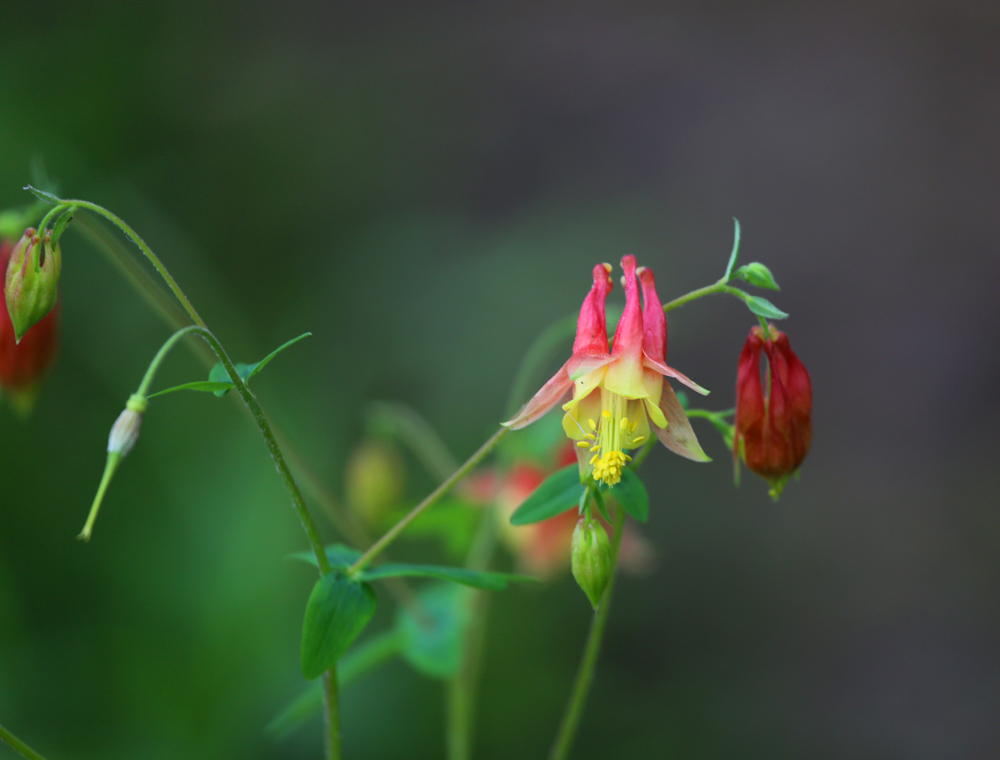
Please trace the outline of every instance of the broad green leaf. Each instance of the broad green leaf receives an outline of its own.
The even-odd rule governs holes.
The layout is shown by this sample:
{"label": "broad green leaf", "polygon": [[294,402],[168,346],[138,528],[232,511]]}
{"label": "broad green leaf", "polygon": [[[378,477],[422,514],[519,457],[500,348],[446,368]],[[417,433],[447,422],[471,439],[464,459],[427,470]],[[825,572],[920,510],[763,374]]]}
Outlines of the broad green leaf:
{"label": "broad green leaf", "polygon": [[421,590],[415,599],[413,611],[403,606],[397,618],[397,628],[402,644],[402,656],[416,669],[427,676],[444,679],[454,676],[461,666],[465,634],[469,621],[472,596],[468,590],[449,584],[433,584]]}
{"label": "broad green leaf", "polygon": [[504,590],[510,581],[537,582],[537,579],[523,575],[476,571],[455,567],[393,563],[387,563],[361,571],[360,576],[364,581],[370,581],[399,576],[428,577],[488,590]]}
{"label": "broad green leaf", "polygon": [[733,270],[737,262],[740,243],[740,226],[738,220],[734,218],[735,231],[734,232],[734,241],[733,246],[724,277],[722,282],[728,282],[732,276]]}
{"label": "broad green leaf", "polygon": [[743,280],[756,287],[776,290],[780,290],[769,268],[763,264],[758,262],[754,262],[742,266],[735,272],[733,276]]}
{"label": "broad green leaf", "polygon": [[151,398],[182,390],[186,390],[217,393],[221,391],[223,393],[233,387],[232,382],[196,381],[165,389],[151,394],[146,398]]}
{"label": "broad green leaf", "polygon": [[[335,569],[344,569],[350,566],[361,557],[362,553],[354,548],[339,544],[333,544],[325,547],[325,551],[330,565]],[[318,565],[315,554],[311,551],[302,551],[288,555],[288,559],[294,559],[306,562],[318,568]]]}
{"label": "broad green leaf", "polygon": [[620,482],[605,492],[616,499],[625,511],[640,522],[644,523],[648,520],[649,512],[649,503],[648,494],[644,485],[634,470],[626,469],[622,471],[622,478]]}
{"label": "broad green leaf", "polygon": [[[390,630],[375,635],[351,649],[338,663],[338,687],[343,689],[363,675],[399,653],[403,640],[396,630]],[[323,694],[323,683],[317,680],[313,682],[267,725],[267,731],[275,742],[283,740],[319,710],[322,704]]]}
{"label": "broad green leaf", "polygon": [[308,680],[312,680],[337,663],[371,618],[376,608],[376,597],[370,586],[366,583],[351,579],[341,571],[332,571],[319,580],[314,587],[307,604],[303,628],[300,657],[303,676]]}
{"label": "broad green leaf", "polygon": [[511,524],[518,526],[539,522],[557,515],[578,504],[584,488],[580,482],[578,465],[572,464],[551,475],[527,498],[510,518]]}
{"label": "broad green leaf", "polygon": [[790,316],[776,307],[768,300],[760,297],[752,296],[745,294],[745,302],[749,309],[754,313],[766,319],[783,319]]}

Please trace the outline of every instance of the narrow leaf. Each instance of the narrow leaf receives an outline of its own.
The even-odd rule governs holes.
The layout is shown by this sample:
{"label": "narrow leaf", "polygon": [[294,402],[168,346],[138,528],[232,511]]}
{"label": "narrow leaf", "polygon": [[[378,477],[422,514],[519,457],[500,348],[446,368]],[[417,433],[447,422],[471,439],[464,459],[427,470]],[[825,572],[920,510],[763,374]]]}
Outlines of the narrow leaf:
{"label": "narrow leaf", "polygon": [[728,282],[732,275],[733,270],[737,262],[740,243],[740,226],[738,220],[734,217],[734,223],[735,227],[734,234],[734,241],[732,250],[723,280],[724,282]]}
{"label": "narrow leaf", "polygon": [[152,398],[177,391],[186,390],[206,392],[213,392],[217,394],[222,390],[223,393],[233,387],[232,382],[195,381],[165,389],[149,395],[147,398]]}
{"label": "narrow leaf", "polygon": [[23,189],[27,190],[42,200],[54,204],[62,203],[61,199],[55,195],[34,187],[31,185],[26,185]]}
{"label": "narrow leaf", "polygon": [[743,280],[756,287],[776,290],[780,290],[769,268],[763,264],[758,262],[754,262],[742,266],[735,272],[733,276]]}
{"label": "narrow leaf", "polygon": [[221,387],[214,392],[217,397],[221,397],[234,387],[227,371],[221,362],[217,362],[210,371],[209,376],[209,382],[224,384],[225,388]]}
{"label": "narrow leaf", "polygon": [[585,487],[580,483],[578,465],[574,464],[566,467],[549,476],[520,506],[510,519],[511,524],[518,526],[539,522],[557,515],[578,504]]}
{"label": "narrow leaf", "polygon": [[336,663],[368,623],[376,608],[376,596],[369,585],[352,579],[340,571],[332,571],[319,580],[314,587],[307,604],[304,621],[300,656],[302,673],[308,681],[317,677]]}
{"label": "narrow leaf", "polygon": [[242,372],[239,373],[243,377],[245,381],[259,373],[266,365],[280,353],[291,346],[307,337],[311,336],[312,332],[306,332],[299,336],[288,341],[274,350],[263,359],[254,364],[246,365],[249,373],[244,377]]}
{"label": "narrow leaf", "polygon": [[602,517],[610,524],[613,522],[608,511],[602,494],[599,489],[592,489],[591,491],[595,503]]}
{"label": "narrow leaf", "polygon": [[392,563],[385,563],[374,568],[362,571],[360,577],[366,581],[370,581],[399,576],[428,577],[488,590],[504,590],[510,581],[534,582],[538,579],[522,575],[491,572],[472,571],[461,567],[456,567]]}
{"label": "narrow leaf", "polygon": [[444,679],[454,676],[461,666],[464,640],[470,617],[471,592],[449,584],[434,584],[420,590],[412,610],[406,607],[401,608],[396,623],[402,646],[402,655],[416,670],[430,677]]}
{"label": "narrow leaf", "polygon": [[763,298],[745,294],[745,302],[749,309],[755,314],[768,319],[782,319],[787,318],[789,314],[780,310],[769,301]]}
{"label": "narrow leaf", "polygon": [[633,470],[627,469],[622,471],[622,478],[620,482],[608,490],[607,494],[615,498],[625,511],[640,522],[644,523],[648,520],[649,510],[649,503],[648,494],[644,485],[638,475]]}

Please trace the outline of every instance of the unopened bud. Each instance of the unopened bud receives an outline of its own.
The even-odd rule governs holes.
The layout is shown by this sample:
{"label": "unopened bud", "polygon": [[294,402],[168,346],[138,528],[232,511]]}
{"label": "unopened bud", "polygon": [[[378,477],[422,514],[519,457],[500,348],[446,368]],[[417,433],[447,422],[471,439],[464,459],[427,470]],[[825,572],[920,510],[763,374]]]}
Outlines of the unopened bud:
{"label": "unopened bud", "polygon": [[84,527],[78,538],[84,541],[89,541],[95,521],[106,491],[117,468],[124,457],[132,450],[139,436],[143,414],[147,407],[147,399],[143,396],[134,393],[129,399],[124,410],[113,425],[109,436],[108,447],[108,455],[104,472],[96,495]]}
{"label": "unopened bud", "polygon": [[572,573],[578,584],[588,597],[595,611],[611,577],[613,570],[612,549],[608,535],[598,521],[581,518],[574,530],[571,547],[571,563]]}
{"label": "unopened bud", "polygon": [[125,409],[119,416],[113,426],[109,435],[108,452],[118,454],[123,458],[131,451],[138,439],[140,433],[143,413],[146,407],[146,402],[144,398],[133,395],[129,400]]}
{"label": "unopened bud", "polygon": [[397,451],[390,445],[374,440],[364,442],[352,452],[346,470],[346,494],[352,507],[369,526],[376,526],[387,510],[398,505],[403,495],[405,475],[403,464]]}
{"label": "unopened bud", "polygon": [[28,228],[13,249],[6,271],[4,292],[8,311],[18,344],[29,329],[45,317],[55,306],[58,296],[58,283],[61,270],[61,253],[58,243],[53,247],[50,232],[40,233],[33,228]]}

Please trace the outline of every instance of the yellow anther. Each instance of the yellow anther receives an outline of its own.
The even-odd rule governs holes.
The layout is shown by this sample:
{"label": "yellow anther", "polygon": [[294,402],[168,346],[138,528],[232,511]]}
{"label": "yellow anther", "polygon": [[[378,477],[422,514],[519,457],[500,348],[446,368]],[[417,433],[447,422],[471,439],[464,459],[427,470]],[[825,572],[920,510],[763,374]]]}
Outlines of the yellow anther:
{"label": "yellow anther", "polygon": [[591,441],[592,441],[596,440],[596,436],[591,433],[589,433],[584,436]]}
{"label": "yellow anther", "polygon": [[625,461],[632,461],[632,457],[628,455],[623,455]]}
{"label": "yellow anther", "polygon": [[596,445],[591,446],[590,451],[593,452],[597,451],[601,448],[600,447],[598,444],[594,444]]}
{"label": "yellow anther", "polygon": [[587,421],[592,431],[596,431],[597,430],[597,426],[596,422],[592,419],[588,419]]}
{"label": "yellow anther", "polygon": [[631,422],[630,429],[630,434],[634,434],[635,431],[638,423],[638,420]]}
{"label": "yellow anther", "polygon": [[590,460],[589,464],[594,465],[598,460],[598,456],[595,454]]}
{"label": "yellow anther", "polygon": [[633,445],[637,446],[642,443],[646,440],[646,436],[640,436],[634,439],[633,438],[632,445]]}
{"label": "yellow anther", "polygon": [[579,447],[586,447],[590,446],[590,442],[586,440],[580,440],[582,441],[578,441],[576,445]]}
{"label": "yellow anther", "polygon": [[620,422],[620,427],[623,432],[628,428],[629,424],[628,418],[624,417],[623,417]]}
{"label": "yellow anther", "polygon": [[612,415],[610,411],[606,409],[601,411],[604,418],[611,419]]}

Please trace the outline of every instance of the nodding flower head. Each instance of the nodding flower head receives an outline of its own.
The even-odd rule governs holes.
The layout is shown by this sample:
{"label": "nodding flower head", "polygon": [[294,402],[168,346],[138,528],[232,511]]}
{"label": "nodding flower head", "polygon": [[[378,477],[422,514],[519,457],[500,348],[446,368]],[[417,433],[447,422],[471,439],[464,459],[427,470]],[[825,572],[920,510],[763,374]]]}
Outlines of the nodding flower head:
{"label": "nodding flower head", "polygon": [[[808,371],[791,349],[787,336],[770,324],[767,334],[759,325],[752,328],[740,356],[737,379],[734,457],[741,456],[749,469],[771,483],[771,494],[775,499],[779,496],[788,478],[799,468],[810,448],[812,428],[811,423],[812,393]],[[762,349],[768,360],[766,392],[761,380],[760,358]]]}
{"label": "nodding flower head", "polygon": [[[515,430],[529,425],[562,401],[564,410],[563,429],[576,444],[582,474],[611,487],[620,482],[622,470],[632,458],[625,452],[641,447],[653,433],[671,450],[694,461],[708,461],[674,392],[663,377],[672,377],[705,395],[706,390],[665,364],[667,331],[665,316],[650,269],[637,269],[634,257],[628,254],[621,261],[626,302],[610,348],[608,344],[605,317],[605,299],[612,289],[610,264],[599,264],[593,268],[593,284],[581,308],[572,356],[507,425]],[[644,304],[640,304],[639,276]]]}
{"label": "nodding flower head", "polygon": [[52,311],[58,299],[58,283],[61,270],[61,253],[58,244],[53,247],[50,231],[41,233],[33,228],[28,228],[11,252],[6,271],[4,291],[7,308],[18,344],[31,327],[36,324]]}
{"label": "nodding flower head", "polygon": [[[18,342],[14,327],[6,308],[0,310],[0,388],[20,414],[27,414],[33,406],[42,380],[55,359],[58,341],[58,307],[55,307]],[[10,241],[0,241],[0,276],[6,272],[15,245]]]}

